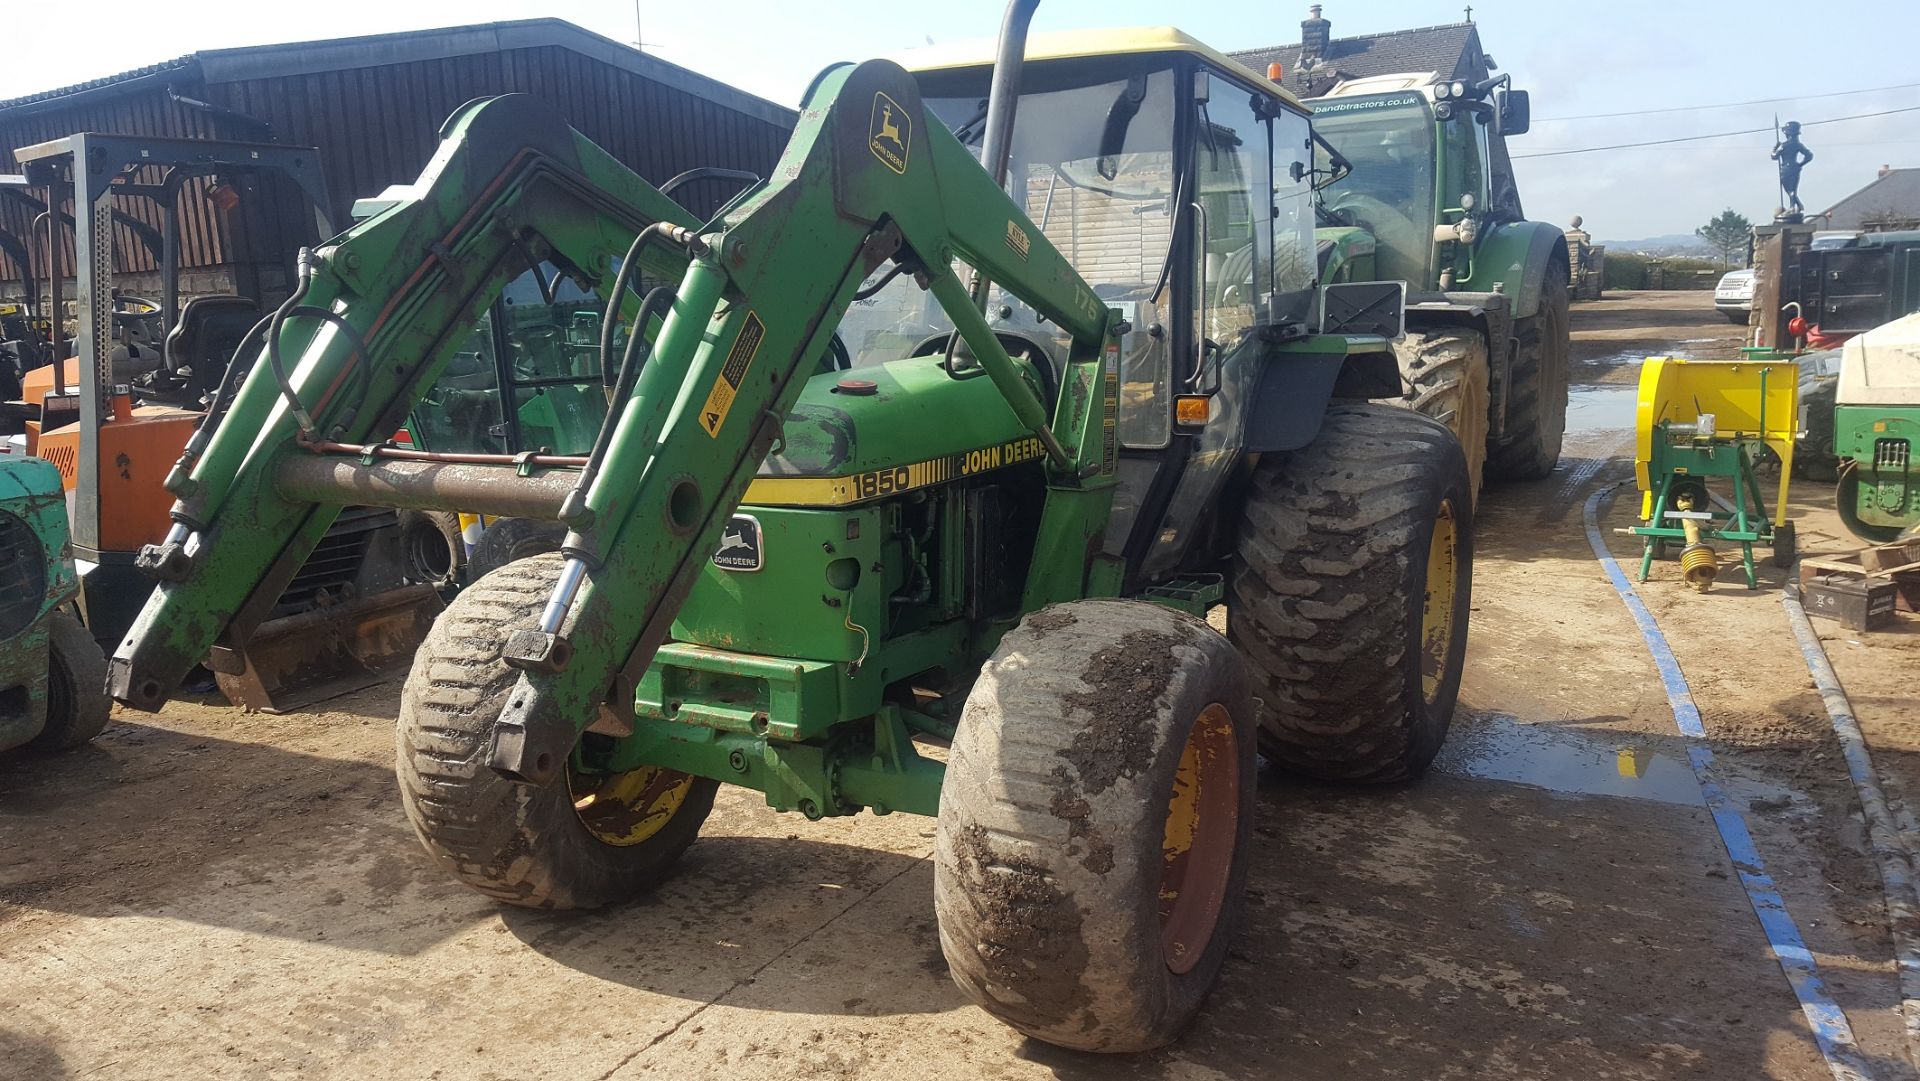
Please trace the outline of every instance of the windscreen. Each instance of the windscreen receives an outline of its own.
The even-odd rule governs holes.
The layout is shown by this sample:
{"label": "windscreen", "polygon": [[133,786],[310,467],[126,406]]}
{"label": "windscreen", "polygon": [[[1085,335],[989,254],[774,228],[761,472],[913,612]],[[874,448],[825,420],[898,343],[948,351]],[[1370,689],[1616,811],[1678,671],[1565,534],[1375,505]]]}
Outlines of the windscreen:
{"label": "windscreen", "polygon": [[[1016,115],[1009,176],[1014,197],[1102,299],[1117,307],[1126,300],[1165,306],[1162,284],[1172,236],[1175,173],[1172,149],[1174,85],[1171,71],[1162,70],[1075,86],[1033,88],[1021,96]],[[868,301],[855,302],[838,329],[857,366],[901,358],[927,338],[951,328],[932,297],[902,277]],[[984,94],[939,94],[936,90],[923,99],[927,109],[978,156],[985,119]],[[1009,294],[995,290],[989,308],[995,324],[1032,333],[1040,326],[1031,311]],[[1035,336],[1048,340],[1060,334],[1051,326]]]}
{"label": "windscreen", "polygon": [[[1323,222],[1364,228],[1375,237],[1377,274],[1383,280],[1405,279],[1416,290],[1429,282],[1432,250],[1434,123],[1425,98],[1416,92],[1314,101],[1313,125],[1318,134],[1352,164],[1352,173],[1322,192]],[[1323,159],[1317,167],[1330,170],[1331,163]]]}

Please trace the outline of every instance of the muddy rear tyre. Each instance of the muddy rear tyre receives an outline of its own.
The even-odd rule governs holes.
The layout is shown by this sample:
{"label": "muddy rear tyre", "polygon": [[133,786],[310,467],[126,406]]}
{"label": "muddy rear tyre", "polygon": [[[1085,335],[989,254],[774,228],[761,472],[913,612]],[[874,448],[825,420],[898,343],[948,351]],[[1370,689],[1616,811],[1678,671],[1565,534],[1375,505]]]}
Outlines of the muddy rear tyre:
{"label": "muddy rear tyre", "polygon": [[111,703],[105,691],[107,672],[104,656],[90,633],[75,616],[61,609],[50,614],[49,677],[47,687],[47,711],[45,725],[29,746],[42,750],[63,750],[77,747],[99,736],[108,722]]}
{"label": "muddy rear tyre", "polygon": [[1424,333],[1410,332],[1395,349],[1403,380],[1411,387],[1405,404],[1417,412],[1436,419],[1454,433],[1461,447],[1476,498],[1481,484],[1488,447],[1490,399],[1488,350],[1484,336],[1471,330],[1439,329]]}
{"label": "muddy rear tyre", "polygon": [[1033,1038],[1073,1049],[1118,1052],[1153,1048],[1174,1039],[1197,1012],[1221,968],[1241,906],[1254,807],[1255,722],[1245,667],[1228,642],[1201,621],[1143,601],[1087,600],[1042,609],[1004,638],[970,693],[953,742],[941,796],[935,857],[935,902],[943,951],[958,988],[986,1011]]}
{"label": "muddy rear tyre", "polygon": [[469,579],[475,580],[514,561],[540,554],[559,551],[567,530],[559,522],[522,518],[503,518],[494,520],[485,527],[468,560]]}
{"label": "muddy rear tyre", "polygon": [[476,891],[507,904],[548,909],[592,908],[627,900],[657,885],[694,840],[712,805],[717,782],[649,767],[618,774],[588,774],[579,765],[598,735],[586,733],[564,780],[537,787],[500,779],[484,762],[492,724],[521,673],[502,662],[499,651],[513,630],[533,626],[562,569],[562,557],[551,553],[512,563],[470,585],[440,615],[418,652],[404,688],[397,728],[397,771],[404,809],[424,847],[442,867]]}
{"label": "muddy rear tyre", "polygon": [[1569,366],[1569,296],[1564,274],[1549,266],[1536,315],[1515,321],[1515,332],[1519,345],[1510,374],[1505,437],[1489,447],[1486,465],[1487,479],[1499,481],[1540,480],[1555,469],[1563,446],[1568,400]]}
{"label": "muddy rear tyre", "polygon": [[1261,753],[1291,770],[1322,779],[1372,783],[1401,781],[1422,775],[1444,742],[1458,694],[1471,597],[1472,503],[1464,459],[1452,434],[1428,417],[1380,404],[1333,405],[1314,444],[1289,454],[1264,456],[1255,469],[1244,508],[1227,598],[1229,635],[1251,664],[1261,708]]}

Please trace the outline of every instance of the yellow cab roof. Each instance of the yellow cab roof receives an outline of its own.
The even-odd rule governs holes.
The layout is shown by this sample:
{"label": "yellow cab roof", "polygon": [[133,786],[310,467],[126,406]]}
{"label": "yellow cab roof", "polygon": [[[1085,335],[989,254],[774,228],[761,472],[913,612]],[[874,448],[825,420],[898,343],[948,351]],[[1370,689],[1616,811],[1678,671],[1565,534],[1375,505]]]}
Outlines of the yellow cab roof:
{"label": "yellow cab roof", "polygon": [[[1228,56],[1171,26],[1036,32],[1028,36],[1025,58],[1029,63],[1115,55],[1173,53],[1190,54],[1223,71],[1244,76],[1251,86],[1303,113],[1312,111],[1289,91]],[[974,39],[911,50],[891,57],[911,72],[929,72],[991,66],[997,45],[993,39]]]}

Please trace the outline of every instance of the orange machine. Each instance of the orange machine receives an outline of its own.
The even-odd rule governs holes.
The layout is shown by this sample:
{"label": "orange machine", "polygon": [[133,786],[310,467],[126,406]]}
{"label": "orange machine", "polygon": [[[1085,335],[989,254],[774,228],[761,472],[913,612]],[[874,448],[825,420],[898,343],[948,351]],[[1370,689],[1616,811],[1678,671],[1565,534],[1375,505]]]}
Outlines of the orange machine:
{"label": "orange machine", "polygon": [[[112,509],[100,515],[98,550],[137,553],[143,545],[160,543],[170,527],[169,513],[174,499],[162,483],[203,414],[167,406],[132,406],[129,395],[114,395],[110,415],[98,430],[99,474],[96,481],[101,507]],[[65,490],[72,492],[76,485],[82,429],[79,423],[67,424],[44,433],[38,420],[27,422],[27,452],[50,461],[59,469]]]}

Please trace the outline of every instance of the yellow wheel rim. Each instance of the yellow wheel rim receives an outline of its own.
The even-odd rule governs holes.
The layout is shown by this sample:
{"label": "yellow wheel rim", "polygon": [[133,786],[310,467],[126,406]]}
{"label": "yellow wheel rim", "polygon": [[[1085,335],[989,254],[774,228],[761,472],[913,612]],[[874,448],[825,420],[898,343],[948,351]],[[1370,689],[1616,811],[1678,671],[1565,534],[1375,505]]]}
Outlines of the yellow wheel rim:
{"label": "yellow wheel rim", "polygon": [[1160,937],[1165,964],[1175,973],[1187,973],[1201,960],[1213,938],[1226,897],[1237,842],[1240,805],[1240,749],[1227,707],[1215,702],[1202,711],[1193,724],[1179,762],[1163,828],[1163,859],[1159,895]]}
{"label": "yellow wheel rim", "polygon": [[648,766],[617,774],[590,774],[570,769],[568,780],[576,814],[587,830],[603,843],[624,847],[639,844],[653,837],[674,817],[685,800],[694,782],[691,775],[658,767]]}
{"label": "yellow wheel rim", "polygon": [[1421,627],[1420,660],[1423,700],[1430,706],[1437,701],[1445,676],[1455,625],[1458,532],[1451,500],[1442,500],[1436,515],[1427,556],[1424,603]]}

